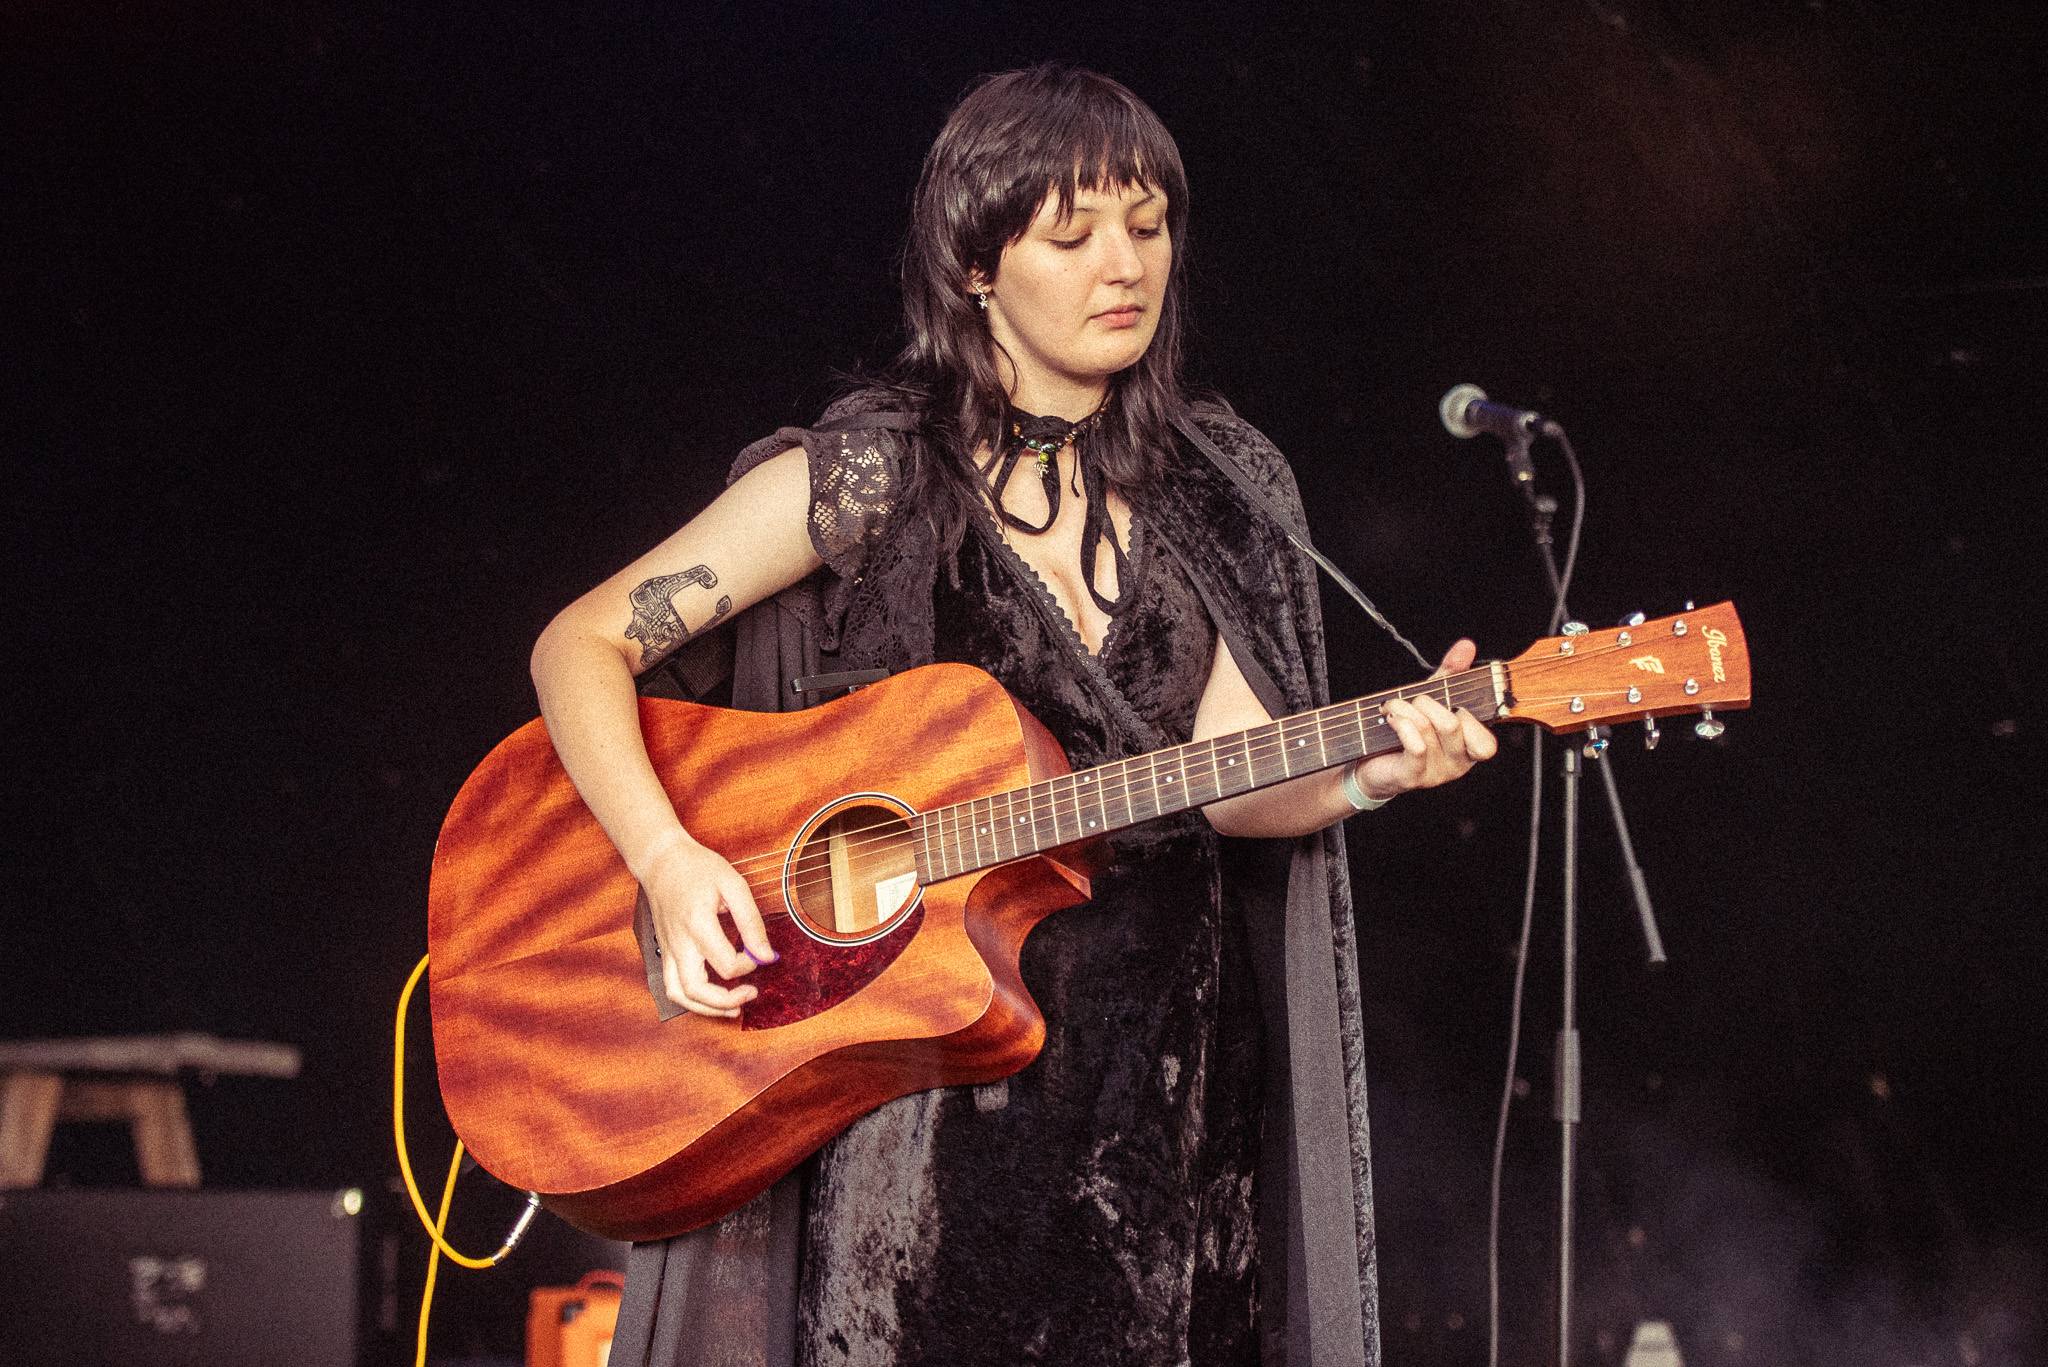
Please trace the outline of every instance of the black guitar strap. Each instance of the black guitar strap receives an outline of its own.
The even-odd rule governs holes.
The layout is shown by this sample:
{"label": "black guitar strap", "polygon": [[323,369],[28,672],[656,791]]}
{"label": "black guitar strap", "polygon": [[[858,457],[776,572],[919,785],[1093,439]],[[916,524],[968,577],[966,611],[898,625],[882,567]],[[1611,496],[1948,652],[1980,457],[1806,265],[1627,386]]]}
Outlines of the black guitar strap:
{"label": "black guitar strap", "polygon": [[1427,671],[1437,668],[1413,643],[1400,633],[1368,597],[1339,569],[1310,543],[1306,529],[1296,526],[1244,473],[1236,463],[1202,433],[1187,409],[1180,409],[1172,418],[1174,426],[1224,474],[1242,494],[1320,568],[1342,587],[1372,620],[1410,652]]}

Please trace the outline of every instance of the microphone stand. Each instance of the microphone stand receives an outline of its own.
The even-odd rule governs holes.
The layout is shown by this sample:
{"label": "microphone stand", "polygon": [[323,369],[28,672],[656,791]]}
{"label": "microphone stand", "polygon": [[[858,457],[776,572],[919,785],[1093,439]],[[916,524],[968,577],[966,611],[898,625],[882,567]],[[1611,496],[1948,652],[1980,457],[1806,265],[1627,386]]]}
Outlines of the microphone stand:
{"label": "microphone stand", "polygon": [[[1562,1010],[1555,1051],[1553,1116],[1560,1128],[1559,1230],[1557,1300],[1558,1365],[1570,1365],[1574,1230],[1574,1179],[1577,1131],[1581,1118],[1581,1051],[1576,1019],[1577,902],[1580,782],[1584,760],[1599,761],[1609,806],[1645,938],[1649,964],[1656,965],[1666,961],[1645,878],[1634,851],[1612,766],[1604,762],[1609,742],[1608,727],[1593,727],[1584,745],[1566,742],[1563,755]],[[1515,485],[1530,504],[1532,530],[1553,595],[1548,634],[1583,634],[1584,626],[1566,622],[1568,568],[1561,574],[1551,534],[1557,500],[1534,492],[1530,446],[1537,432],[1557,440],[1570,465],[1575,491],[1574,535],[1566,565],[1575,560],[1577,532],[1584,510],[1584,481],[1574,452],[1560,425],[1544,419],[1538,428],[1523,427],[1509,442],[1508,462]],[[1534,781],[1540,788],[1543,766],[1543,730],[1533,730]],[[1653,749],[1659,734],[1652,719],[1645,743]]]}

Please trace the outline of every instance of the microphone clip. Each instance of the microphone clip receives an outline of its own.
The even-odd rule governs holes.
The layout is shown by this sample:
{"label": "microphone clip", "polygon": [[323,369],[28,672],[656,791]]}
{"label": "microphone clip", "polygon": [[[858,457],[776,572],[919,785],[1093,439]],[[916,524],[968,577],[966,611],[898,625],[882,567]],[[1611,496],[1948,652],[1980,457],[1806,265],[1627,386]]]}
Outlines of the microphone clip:
{"label": "microphone clip", "polygon": [[1556,423],[1533,411],[1518,409],[1489,401],[1484,391],[1473,384],[1460,384],[1445,394],[1438,407],[1445,428],[1455,437],[1468,438],[1487,433],[1500,438],[1506,449],[1506,459],[1514,484],[1533,502],[1534,467],[1530,449],[1536,436],[1558,437],[1561,433]]}
{"label": "microphone clip", "polygon": [[1534,503],[1534,489],[1535,472],[1531,452],[1534,434],[1529,428],[1518,425],[1515,435],[1503,437],[1506,461],[1515,485]]}

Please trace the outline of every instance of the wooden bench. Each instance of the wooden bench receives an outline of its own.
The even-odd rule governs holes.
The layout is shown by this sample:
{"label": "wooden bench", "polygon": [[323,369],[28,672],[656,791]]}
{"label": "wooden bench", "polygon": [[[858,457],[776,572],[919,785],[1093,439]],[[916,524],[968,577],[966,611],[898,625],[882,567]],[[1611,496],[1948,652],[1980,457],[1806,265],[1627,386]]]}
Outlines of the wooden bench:
{"label": "wooden bench", "polygon": [[179,1074],[188,1069],[208,1077],[224,1074],[293,1078],[300,1069],[300,1052],[292,1046],[252,1041],[224,1041],[204,1033],[0,1042],[0,1189],[40,1186],[55,1125],[64,1121],[120,1121],[130,1125],[142,1182],[151,1187],[199,1187],[200,1169]]}

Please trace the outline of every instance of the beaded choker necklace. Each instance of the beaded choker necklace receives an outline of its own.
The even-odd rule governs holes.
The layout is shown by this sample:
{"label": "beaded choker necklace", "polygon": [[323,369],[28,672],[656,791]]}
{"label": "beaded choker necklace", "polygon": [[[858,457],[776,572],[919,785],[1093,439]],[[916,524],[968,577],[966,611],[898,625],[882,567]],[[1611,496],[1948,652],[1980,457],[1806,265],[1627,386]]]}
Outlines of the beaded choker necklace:
{"label": "beaded choker necklace", "polygon": [[[1055,416],[1037,417],[1012,408],[1006,416],[1011,433],[992,484],[992,499],[996,513],[1004,524],[1030,535],[1044,534],[1055,523],[1061,506],[1062,489],[1056,462],[1058,452],[1070,442],[1076,442],[1076,473],[1082,480],[1087,514],[1083,526],[1082,563],[1087,567],[1087,589],[1098,606],[1110,617],[1120,613],[1130,600],[1129,567],[1124,549],[1118,544],[1108,517],[1105,482],[1098,469],[1083,470],[1089,463],[1078,439],[1101,424],[1108,407],[1108,400],[1079,422],[1071,423]],[[1003,505],[1002,494],[1025,449],[1033,452],[1049,509],[1044,523],[1035,527],[1010,513]],[[1093,582],[1097,547],[1107,537],[1118,576],[1119,596],[1116,600],[1105,599]]]}
{"label": "beaded choker necklace", "polygon": [[1075,424],[1056,417],[1035,417],[1012,409],[1011,435],[1020,441],[1023,447],[1035,453],[1041,476],[1047,471],[1063,447],[1099,425],[1106,412],[1107,399],[1093,412]]}
{"label": "beaded choker necklace", "polygon": [[[1032,536],[1046,532],[1057,518],[1061,503],[1061,488],[1055,459],[1063,447],[1098,426],[1107,408],[1105,403],[1079,422],[1071,423],[1057,416],[1039,417],[1009,407],[1005,418],[1010,430],[992,486],[992,496],[998,515],[1004,523]],[[1035,527],[1010,513],[1003,505],[1002,495],[1025,450],[1032,451],[1048,505],[1047,521]],[[1081,448],[1076,445],[1076,465],[1079,470]],[[1087,481],[1091,489],[1098,481]]]}

